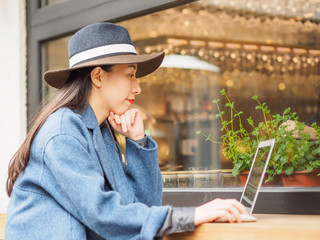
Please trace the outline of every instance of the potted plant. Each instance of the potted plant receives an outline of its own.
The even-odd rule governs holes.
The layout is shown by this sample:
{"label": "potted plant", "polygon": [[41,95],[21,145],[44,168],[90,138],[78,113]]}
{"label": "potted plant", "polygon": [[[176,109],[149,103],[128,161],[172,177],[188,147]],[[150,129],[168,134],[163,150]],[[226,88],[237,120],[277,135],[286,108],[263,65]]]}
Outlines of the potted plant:
{"label": "potted plant", "polygon": [[[305,125],[298,121],[298,117],[296,113],[292,113],[289,107],[281,114],[271,115],[270,110],[266,103],[261,103],[256,95],[251,98],[257,102],[256,110],[260,111],[263,117],[263,121],[256,123],[250,117],[245,120],[250,125],[250,130],[245,129],[242,118],[243,112],[239,111],[235,108],[235,102],[231,102],[224,89],[219,92],[227,99],[225,106],[228,110],[230,119],[227,120],[225,116],[226,112],[222,111],[220,105],[220,99],[212,100],[217,106],[218,112],[215,116],[221,119],[221,142],[216,142],[211,138],[211,134],[207,134],[200,131],[196,133],[202,135],[209,141],[222,145],[224,156],[233,163],[232,173],[234,176],[248,172],[251,166],[254,153],[259,141],[274,138],[277,140],[266,171],[267,175],[265,183],[274,182],[282,176],[282,181],[286,186],[286,179],[292,182],[297,186],[320,186],[320,179],[319,175],[320,163],[320,139],[319,137],[312,141],[310,134],[304,132]],[[292,179],[296,172],[299,176],[302,173],[308,173],[314,177],[313,183],[301,183],[297,180]],[[294,129],[288,129],[286,123],[290,120],[296,123]],[[316,135],[320,137],[320,128],[315,123],[313,125]]]}

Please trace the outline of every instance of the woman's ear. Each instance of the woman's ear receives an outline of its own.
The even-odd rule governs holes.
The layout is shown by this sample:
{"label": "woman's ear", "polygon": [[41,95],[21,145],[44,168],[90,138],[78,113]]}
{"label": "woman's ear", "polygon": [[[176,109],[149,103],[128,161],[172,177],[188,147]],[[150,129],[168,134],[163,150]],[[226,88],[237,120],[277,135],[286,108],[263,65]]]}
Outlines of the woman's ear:
{"label": "woman's ear", "polygon": [[102,81],[101,79],[103,71],[101,67],[95,67],[91,72],[91,78],[92,84],[98,88],[100,88],[102,85]]}

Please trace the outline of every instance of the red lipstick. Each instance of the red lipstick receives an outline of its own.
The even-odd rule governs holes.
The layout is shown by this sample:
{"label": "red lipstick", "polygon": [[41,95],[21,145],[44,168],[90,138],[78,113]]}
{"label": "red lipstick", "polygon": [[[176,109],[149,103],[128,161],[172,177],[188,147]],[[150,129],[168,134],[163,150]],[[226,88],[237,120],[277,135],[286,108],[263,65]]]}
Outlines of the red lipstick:
{"label": "red lipstick", "polygon": [[134,102],[134,99],[126,99],[130,104],[131,106]]}

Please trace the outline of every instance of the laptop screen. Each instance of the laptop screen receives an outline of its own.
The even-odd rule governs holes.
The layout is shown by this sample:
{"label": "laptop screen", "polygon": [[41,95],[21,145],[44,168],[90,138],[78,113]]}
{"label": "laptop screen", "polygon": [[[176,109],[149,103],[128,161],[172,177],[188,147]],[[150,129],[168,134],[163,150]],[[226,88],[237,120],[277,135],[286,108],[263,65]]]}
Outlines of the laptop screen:
{"label": "laptop screen", "polygon": [[246,183],[242,196],[240,201],[247,209],[250,215],[252,213],[258,193],[260,187],[263,181],[264,176],[273,148],[274,143],[274,139],[260,142],[256,151],[255,155]]}

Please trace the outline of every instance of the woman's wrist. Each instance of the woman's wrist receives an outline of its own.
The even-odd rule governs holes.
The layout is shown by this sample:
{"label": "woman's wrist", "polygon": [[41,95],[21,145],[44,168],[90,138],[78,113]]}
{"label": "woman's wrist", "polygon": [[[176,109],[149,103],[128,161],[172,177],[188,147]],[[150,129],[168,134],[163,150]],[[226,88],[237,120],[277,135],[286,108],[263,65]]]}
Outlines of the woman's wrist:
{"label": "woman's wrist", "polygon": [[144,133],[143,134],[139,134],[139,135],[133,137],[129,137],[130,139],[134,141],[138,141],[145,138],[146,136]]}
{"label": "woman's wrist", "polygon": [[136,140],[130,139],[132,140],[138,144],[139,146],[146,147],[147,145],[147,136],[145,135],[143,135],[142,139],[141,137]]}
{"label": "woman's wrist", "polygon": [[201,221],[200,216],[201,214],[199,212],[200,210],[201,212],[200,207],[195,207],[194,216],[194,225],[196,226],[202,223],[202,219]]}

